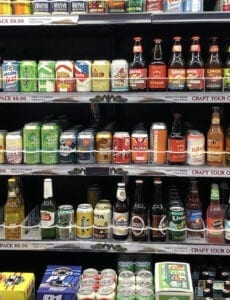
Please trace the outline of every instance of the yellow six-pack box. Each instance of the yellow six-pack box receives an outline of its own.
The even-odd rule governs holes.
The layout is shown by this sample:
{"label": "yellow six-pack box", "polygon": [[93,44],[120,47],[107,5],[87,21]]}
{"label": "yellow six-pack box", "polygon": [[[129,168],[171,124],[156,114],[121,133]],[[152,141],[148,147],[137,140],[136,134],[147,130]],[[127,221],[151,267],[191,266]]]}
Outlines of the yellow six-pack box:
{"label": "yellow six-pack box", "polygon": [[11,272],[1,272],[0,275],[0,300],[34,300],[35,298],[35,276],[33,273]]}

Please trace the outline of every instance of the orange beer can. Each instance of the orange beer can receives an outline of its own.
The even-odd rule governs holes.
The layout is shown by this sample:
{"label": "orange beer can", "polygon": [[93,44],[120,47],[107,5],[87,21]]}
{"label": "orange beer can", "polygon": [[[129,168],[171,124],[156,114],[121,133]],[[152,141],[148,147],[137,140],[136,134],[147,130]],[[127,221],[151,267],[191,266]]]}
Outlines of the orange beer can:
{"label": "orange beer can", "polygon": [[31,15],[32,13],[32,5],[30,0],[15,0],[13,6],[14,4],[14,14],[17,15]]}
{"label": "orange beer can", "polygon": [[152,164],[165,164],[167,160],[167,127],[165,123],[161,122],[157,122],[152,124],[150,131],[150,150],[151,154],[150,156],[150,160]]}

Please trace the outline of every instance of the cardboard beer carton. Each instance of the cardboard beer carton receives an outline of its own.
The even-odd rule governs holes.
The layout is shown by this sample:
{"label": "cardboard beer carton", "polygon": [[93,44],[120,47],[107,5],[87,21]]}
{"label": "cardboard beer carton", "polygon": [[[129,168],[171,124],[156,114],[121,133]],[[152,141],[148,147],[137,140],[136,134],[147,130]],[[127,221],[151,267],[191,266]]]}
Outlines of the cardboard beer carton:
{"label": "cardboard beer carton", "polygon": [[75,300],[78,287],[81,275],[82,267],[80,266],[74,266],[52,265],[48,265],[42,279],[39,287],[37,291],[37,300]]}
{"label": "cardboard beer carton", "polygon": [[0,275],[1,276],[0,283],[0,299],[9,300],[35,300],[35,276],[33,273],[13,272],[2,272]]}
{"label": "cardboard beer carton", "polygon": [[159,262],[155,264],[155,299],[158,300],[194,300],[192,280],[190,270],[190,266],[188,263],[174,262]]}

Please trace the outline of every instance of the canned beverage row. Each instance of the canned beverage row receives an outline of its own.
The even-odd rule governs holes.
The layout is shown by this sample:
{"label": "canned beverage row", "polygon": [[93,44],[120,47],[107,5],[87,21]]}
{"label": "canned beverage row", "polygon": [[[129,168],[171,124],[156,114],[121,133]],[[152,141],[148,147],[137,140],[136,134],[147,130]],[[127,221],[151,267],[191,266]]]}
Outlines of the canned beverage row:
{"label": "canned beverage row", "polygon": [[[154,12],[203,12],[203,0],[159,0],[155,1],[151,0],[120,0],[119,2],[112,0],[104,1],[106,0],[61,0],[22,0],[10,1],[10,0],[0,4],[0,15],[37,15],[41,16],[52,15],[72,15],[86,13],[131,13]],[[215,8],[221,10],[229,10],[228,5],[221,3]]]}

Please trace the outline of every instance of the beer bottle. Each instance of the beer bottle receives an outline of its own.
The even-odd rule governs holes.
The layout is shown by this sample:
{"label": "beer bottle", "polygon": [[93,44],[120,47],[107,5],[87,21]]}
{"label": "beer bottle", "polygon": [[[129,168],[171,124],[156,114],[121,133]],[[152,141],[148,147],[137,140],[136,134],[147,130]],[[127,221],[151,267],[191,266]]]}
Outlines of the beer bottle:
{"label": "beer bottle", "polygon": [[143,180],[138,179],[140,180],[136,180],[135,197],[134,205],[133,206],[131,212],[131,230],[132,240],[135,241],[147,241],[147,207],[144,202],[143,195]]}
{"label": "beer bottle", "polygon": [[220,244],[224,243],[224,227],[223,229],[224,216],[220,203],[219,187],[218,184],[213,183],[211,186],[211,192],[210,203],[207,209],[206,214],[206,225],[207,229],[206,238],[207,242],[211,244]]}
{"label": "beer bottle", "polygon": [[155,40],[154,38],[154,44],[152,54],[152,59],[148,67],[149,85],[148,84],[149,90],[151,90],[162,91],[166,89],[166,65],[163,58],[162,45],[162,41],[160,38],[156,38]]}
{"label": "beer bottle", "polygon": [[16,187],[16,182],[15,178],[10,178],[12,179],[8,179],[8,189],[7,200],[4,206],[4,223],[6,227],[5,228],[5,239],[8,240],[17,240],[21,239],[21,233],[22,233],[20,224],[23,220],[22,221],[21,207],[19,199],[17,194]]}
{"label": "beer bottle", "polygon": [[128,230],[129,224],[129,204],[127,196],[125,187],[125,183],[120,183],[117,184],[116,198],[115,201],[113,208],[113,238],[117,240],[124,240],[128,238],[129,228]]}
{"label": "beer bottle", "polygon": [[186,217],[187,233],[187,237],[197,238],[203,238],[204,236],[204,223],[202,215],[202,205],[200,200],[198,188],[198,184],[196,180],[192,179],[190,182],[189,189],[186,201]]}
{"label": "beer bottle", "polygon": [[229,199],[227,208],[225,212],[224,221],[224,225],[225,235],[224,233],[225,241],[226,243],[230,243],[230,196],[229,194]]}
{"label": "beer bottle", "polygon": [[225,164],[226,166],[230,166],[230,125],[229,125],[226,132],[225,143]]}
{"label": "beer bottle", "polygon": [[205,87],[206,91],[221,91],[222,89],[222,62],[219,54],[218,37],[211,37],[210,40],[209,53],[205,68]]}
{"label": "beer bottle", "polygon": [[230,45],[228,45],[227,52],[227,57],[225,61],[223,70],[224,84],[224,91],[230,91]]}
{"label": "beer bottle", "polygon": [[186,72],[186,89],[190,91],[202,91],[204,88],[204,64],[203,60],[201,56],[200,41],[200,37],[198,36],[193,36],[191,39],[192,41],[190,49],[190,56],[188,60]]}
{"label": "beer bottle", "polygon": [[211,121],[211,125],[207,134],[207,165],[212,166],[223,166],[224,152],[224,136],[222,128],[220,124],[220,111],[219,107],[213,107],[212,117]]}
{"label": "beer bottle", "polygon": [[150,216],[151,221],[151,225],[150,240],[154,242],[162,242],[166,240],[166,215],[165,208],[163,203],[162,194],[162,183],[161,179],[156,178],[155,180],[154,178],[154,195],[153,204],[151,210],[151,218]]}
{"label": "beer bottle", "polygon": [[142,39],[141,37],[134,37],[134,41],[133,54],[134,54],[132,63],[130,64],[129,71],[129,82],[130,90],[133,91],[145,91],[147,87],[147,68],[145,60],[143,56],[143,52],[142,45],[141,43]]}
{"label": "beer bottle", "polygon": [[171,132],[168,138],[168,163],[171,164],[184,164],[185,162],[186,155],[185,154],[185,137],[182,132],[181,119],[181,114],[179,113],[175,113],[174,115],[174,119],[172,127]]}
{"label": "beer bottle", "polygon": [[41,238],[44,239],[55,239],[56,237],[56,204],[53,198],[53,192],[52,179],[50,178],[46,178],[45,180],[44,178],[43,191],[43,200],[41,204],[40,211],[41,234]]}
{"label": "beer bottle", "polygon": [[174,43],[172,49],[172,53],[168,66],[168,90],[173,91],[183,91],[185,88],[185,63],[183,57],[182,50],[181,37],[177,36],[173,38]]}

